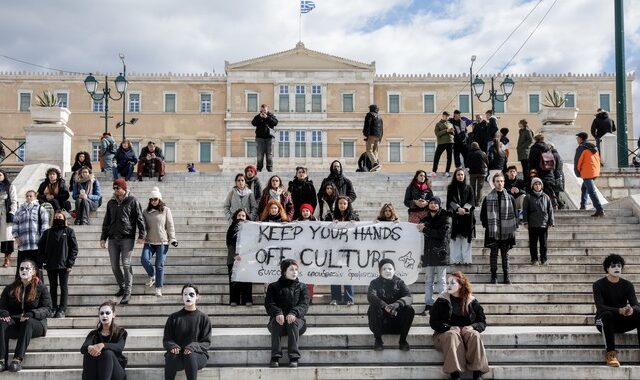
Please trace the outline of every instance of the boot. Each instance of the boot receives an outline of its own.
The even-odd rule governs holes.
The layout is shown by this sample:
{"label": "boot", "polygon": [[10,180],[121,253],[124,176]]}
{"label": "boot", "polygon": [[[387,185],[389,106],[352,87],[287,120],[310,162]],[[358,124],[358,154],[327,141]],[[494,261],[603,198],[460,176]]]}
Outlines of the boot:
{"label": "boot", "polygon": [[511,284],[511,282],[509,274],[509,257],[508,252],[501,252],[502,256],[502,260],[503,278],[503,283],[506,284]]}
{"label": "boot", "polygon": [[11,264],[11,254],[5,254],[3,267],[9,267]]}
{"label": "boot", "polygon": [[503,284],[510,284],[512,283],[510,279],[510,277],[508,272],[505,272],[503,278]]}
{"label": "boot", "polygon": [[493,284],[497,284],[497,274],[494,270],[493,272],[492,270],[490,283]]}
{"label": "boot", "polygon": [[620,363],[617,358],[617,351],[610,351],[606,353],[606,364],[611,367],[620,367]]}

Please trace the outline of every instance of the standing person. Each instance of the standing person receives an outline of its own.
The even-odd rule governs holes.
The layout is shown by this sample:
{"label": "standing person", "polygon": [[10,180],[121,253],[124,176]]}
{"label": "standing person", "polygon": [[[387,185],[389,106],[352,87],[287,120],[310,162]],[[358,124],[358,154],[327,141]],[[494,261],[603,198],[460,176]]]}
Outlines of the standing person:
{"label": "standing person", "polygon": [[475,119],[473,126],[473,141],[478,143],[481,150],[486,153],[488,143],[490,139],[488,135],[488,130],[489,126],[486,120],[484,120],[481,114],[476,114]]}
{"label": "standing person", "polygon": [[84,151],[80,152],[76,153],[74,163],[71,168],[72,175],[69,183],[69,187],[71,190],[74,188],[75,178],[77,175],[79,170],[83,167],[87,167],[92,170],[92,166],[89,153]]}
{"label": "standing person", "polygon": [[506,168],[507,160],[506,154],[503,149],[500,140],[499,135],[496,136],[489,144],[487,155],[489,164],[488,167],[489,173],[488,180],[489,184],[493,189],[493,184],[491,180],[496,173],[500,173],[504,172]]}
{"label": "standing person", "polygon": [[[52,305],[51,313],[53,318],[64,318],[68,301],[68,277],[74,265],[78,252],[78,244],[74,230],[68,227],[65,213],[58,211],[54,214],[53,226],[44,232],[38,243],[38,248],[39,256],[43,258],[49,280]],[[60,286],[60,303],[58,303],[58,283]]]}
{"label": "standing person", "polygon": [[146,147],[142,148],[139,158],[137,168],[137,177],[138,181],[142,181],[143,176],[146,170],[150,170],[146,166],[152,166],[152,176],[156,171],[158,174],[158,181],[162,183],[165,173],[164,160],[164,156],[161,148],[157,147],[153,141],[149,141]]}
{"label": "standing person", "polygon": [[485,152],[481,150],[479,143],[474,141],[471,145],[471,147],[467,155],[467,159],[469,172],[470,184],[474,192],[475,207],[479,206],[482,198],[482,190],[485,179],[487,175],[488,162],[488,158]]}
{"label": "standing person", "polygon": [[565,187],[564,173],[563,168],[563,161],[561,157],[554,144],[550,142],[549,147],[554,157],[555,163],[553,190],[557,204],[557,209],[563,209],[565,206],[565,202],[560,198],[560,193],[564,191]]}
{"label": "standing person", "polygon": [[51,167],[47,170],[45,180],[40,185],[38,189],[38,200],[40,204],[49,203],[55,211],[62,209],[68,212],[71,211],[71,205],[69,201],[70,192],[59,169]]}
{"label": "standing person", "polygon": [[298,280],[299,270],[298,263],[291,259],[285,259],[280,264],[281,276],[277,281],[268,285],[265,301],[265,309],[270,318],[267,327],[271,335],[271,354],[270,367],[274,368],[279,367],[279,361],[282,356],[282,351],[280,341],[282,336],[288,336],[288,343],[289,367],[296,368],[301,357],[298,346],[299,336],[305,332],[306,328],[305,316],[309,307],[309,299],[306,286]]}
{"label": "standing person", "polygon": [[615,343],[615,333],[623,333],[636,329],[637,338],[640,342],[640,305],[637,299],[634,285],[629,281],[621,277],[625,261],[619,254],[609,254],[602,264],[607,275],[593,283],[593,294],[596,311],[595,323],[598,330],[602,333],[606,350],[606,365],[613,367],[619,367],[620,363],[617,358],[617,353]]}
{"label": "standing person", "polygon": [[294,214],[294,205],[292,199],[291,193],[285,189],[284,184],[279,176],[275,175],[269,179],[267,187],[263,191],[262,195],[258,204],[258,214],[262,215],[263,212],[267,204],[270,200],[276,200],[281,204],[285,211],[287,216],[287,220],[289,221],[293,220]]}
{"label": "standing person", "polygon": [[351,181],[343,175],[343,170],[340,161],[334,160],[330,166],[330,174],[322,181],[318,195],[318,199],[321,199],[327,183],[331,182],[335,185],[338,195],[348,196],[353,203],[356,199],[356,195]]}
{"label": "standing person", "polygon": [[380,276],[371,281],[367,293],[367,298],[369,305],[367,313],[369,327],[375,337],[374,350],[381,351],[385,348],[382,338],[382,334],[399,334],[399,350],[408,352],[410,348],[407,337],[414,318],[415,312],[412,306],[412,296],[405,282],[395,275],[395,264],[391,259],[385,258],[378,263]]}
{"label": "standing person", "polygon": [[534,142],[533,141],[534,133],[529,127],[526,119],[521,119],[518,124],[519,130],[519,134],[517,144],[517,156],[522,168],[522,172],[525,177],[524,180],[528,176],[529,166],[529,159],[530,149]]}
{"label": "standing person", "polygon": [[116,166],[115,178],[118,178],[118,176],[124,177],[126,181],[129,181],[133,173],[135,165],[137,164],[138,160],[131,144],[130,140],[124,139],[121,143],[115,154]]}
{"label": "standing person", "polygon": [[331,182],[327,182],[323,187],[318,194],[319,207],[318,208],[318,220],[333,220],[333,210],[335,209],[338,196],[338,192],[336,186]]}
{"label": "standing person", "polygon": [[255,116],[252,121],[252,124],[255,128],[257,159],[257,171],[261,173],[264,163],[264,158],[266,155],[266,167],[267,171],[271,172],[273,168],[272,140],[275,134],[274,128],[277,126],[278,122],[277,118],[268,110],[268,106],[265,104],[261,104],[260,113]]}
{"label": "standing person", "polygon": [[581,188],[581,198],[580,209],[586,209],[587,195],[590,199],[596,211],[591,217],[605,217],[604,211],[597,194],[597,188],[594,180],[600,175],[600,157],[598,149],[591,143],[587,141],[588,135],[584,132],[579,132],[576,136],[578,146],[574,158],[574,171],[577,177],[583,178],[583,182]]}
{"label": "standing person", "polygon": [[454,126],[448,121],[449,115],[448,111],[444,111],[441,116],[441,120],[435,125],[434,133],[437,138],[437,146],[435,152],[431,176],[434,177],[437,173],[439,161],[442,153],[446,151],[446,167],[445,176],[449,177],[450,175],[451,160],[454,141]]}
{"label": "standing person", "polygon": [[184,370],[187,380],[196,380],[198,371],[206,366],[209,356],[208,352],[211,344],[211,325],[208,315],[197,309],[197,303],[201,297],[196,285],[188,284],[183,286],[181,290],[184,307],[180,310],[170,315],[165,325],[163,337],[163,346],[165,350],[165,361],[164,376],[165,380],[174,380],[178,371]]}
{"label": "standing person", "polygon": [[482,380],[482,374],[490,371],[481,334],[486,328],[486,319],[483,308],[478,301],[472,294],[472,286],[468,278],[461,272],[455,272],[448,276],[446,292],[442,293],[435,303],[432,310],[429,323],[434,332],[433,340],[435,349],[442,352],[444,357],[443,370],[452,379],[461,379],[461,372],[472,371],[474,380]]}
{"label": "standing person", "polygon": [[453,264],[472,264],[472,258],[471,243],[475,235],[475,201],[472,187],[467,184],[465,170],[462,168],[457,168],[454,173],[453,178],[447,189],[447,197],[446,206],[449,212],[452,216],[452,221],[450,245],[450,259]]}
{"label": "standing person", "polygon": [[16,276],[18,276],[20,263],[24,260],[29,260],[34,261],[38,276],[42,281],[42,263],[38,256],[38,242],[43,233],[49,226],[49,215],[45,208],[40,206],[36,198],[36,192],[32,190],[28,190],[25,195],[25,203],[21,204],[16,214],[12,228],[12,234],[15,241],[15,245],[18,250],[16,272]]}
{"label": "standing person", "polygon": [[521,218],[523,206],[523,203],[526,197],[526,193],[525,189],[527,185],[525,183],[522,179],[518,178],[517,174],[517,170],[516,166],[512,165],[507,168],[505,182],[504,187],[511,196],[515,199],[516,205],[516,209],[518,218]]}
{"label": "standing person", "polygon": [[4,262],[3,267],[10,267],[11,257],[14,250],[14,243],[12,233],[12,227],[18,208],[16,187],[10,181],[6,172],[0,169],[0,253],[4,254]]}
{"label": "standing person", "polygon": [[614,122],[609,116],[607,111],[602,109],[603,108],[598,108],[591,126],[591,135],[594,137],[598,151],[602,151],[600,146],[602,137],[608,133],[613,133],[617,130]]}
{"label": "standing person", "polygon": [[[308,221],[317,221],[318,219],[313,215],[314,209],[312,205],[304,203],[300,208],[300,217],[296,220],[301,222]],[[309,298],[309,305],[313,304],[314,290],[314,284],[308,283],[306,285]]]}
{"label": "standing person", "polygon": [[115,157],[118,147],[116,142],[109,132],[102,133],[100,144],[100,152],[101,160],[102,172],[107,172],[112,173],[114,181],[118,177],[116,165],[115,161]]}
{"label": "standing person", "polygon": [[74,224],[79,225],[86,225],[90,224],[90,212],[96,211],[102,204],[102,199],[100,183],[93,175],[90,168],[86,167],[82,167],[78,172],[75,183],[72,190],[72,197],[75,201],[76,217]]}
{"label": "standing person", "polygon": [[83,355],[83,365],[82,380],[126,380],[125,368],[127,364],[127,359],[123,354],[128,334],[126,330],[115,323],[116,313],[116,304],[112,301],[108,301],[101,304],[98,310],[98,316],[99,320],[96,329],[89,332],[80,350]]}
{"label": "standing person", "polygon": [[390,222],[399,222],[399,219],[394,207],[391,203],[385,203],[380,210],[378,216],[377,215],[376,221],[381,222],[379,221]]}
{"label": "standing person", "polygon": [[133,280],[133,269],[131,265],[131,257],[136,241],[136,228],[138,235],[137,243],[144,244],[145,232],[145,225],[141,206],[137,199],[130,194],[127,183],[124,179],[120,178],[113,182],[114,197],[107,203],[107,209],[103,221],[100,242],[101,248],[106,248],[108,239],[108,251],[112,270],[119,288],[116,297],[123,296],[119,304],[128,304],[130,300]]}
{"label": "standing person", "polygon": [[487,154],[489,149],[489,144],[499,132],[498,124],[497,123],[497,119],[492,110],[486,110],[485,115],[487,122],[486,135],[486,139],[487,145]]}
{"label": "standing person", "polygon": [[509,250],[516,245],[515,236],[518,224],[516,214],[516,207],[514,198],[508,193],[504,187],[504,177],[502,173],[496,173],[492,179],[495,188],[484,198],[482,204],[480,218],[485,231],[484,246],[490,249],[490,258],[491,284],[497,284],[497,261],[498,251],[500,251],[503,273],[503,284],[511,284],[509,273]]}
{"label": "standing person", "polygon": [[[543,182],[538,178],[533,178],[531,182],[532,191],[529,196],[525,196],[523,204],[523,225],[528,229],[529,241],[529,247],[532,265],[547,265],[547,245],[548,229],[554,225],[554,216],[553,209],[550,198],[543,191]],[[540,254],[538,258],[538,241],[540,246]]]}
{"label": "standing person", "polygon": [[234,263],[241,260],[241,258],[236,251],[236,246],[240,224],[248,220],[251,220],[247,211],[247,210],[241,208],[234,211],[232,218],[233,220],[226,233],[227,259],[227,263],[229,278],[229,306],[235,306],[242,304],[248,306],[253,306],[252,291],[252,283],[231,281]]}
{"label": "standing person", "polygon": [[537,175],[543,182],[545,192],[550,198],[554,206],[558,205],[553,190],[555,180],[554,175],[557,164],[549,146],[545,141],[545,137],[542,133],[538,133],[534,137],[535,144],[530,148],[529,163],[529,168],[537,170]]}
{"label": "standing person", "polygon": [[246,210],[249,214],[247,216],[252,220],[257,220],[258,210],[256,199],[253,194],[251,189],[247,188],[245,175],[239,172],[235,177],[235,185],[225,199],[223,206],[225,211],[225,215],[229,223],[233,222],[232,213],[241,208]]}
{"label": "standing person", "polygon": [[[325,219],[325,221],[333,221],[334,223],[341,222],[352,222],[359,221],[359,216],[353,209],[351,201],[349,197],[340,195],[337,200],[336,206],[333,212],[332,220]],[[354,294],[353,285],[330,285],[331,297],[330,305],[337,305],[346,301],[346,305],[354,305]]]}
{"label": "standing person", "polygon": [[501,144],[506,156],[506,160],[508,161],[509,157],[509,145],[510,139],[507,137],[509,130],[508,128],[501,128],[500,131],[500,140]]}
{"label": "standing person", "polygon": [[427,177],[427,173],[423,170],[417,170],[411,182],[405,191],[404,204],[408,209],[408,222],[413,223],[419,223],[421,219],[425,217],[428,212],[428,202],[433,197],[433,193],[431,189],[430,182]]}
{"label": "standing person", "polygon": [[454,110],[453,117],[448,120],[454,127],[454,141],[453,150],[454,160],[456,168],[462,167],[466,167],[467,143],[467,125],[466,120],[461,118],[461,114],[459,110]]}
{"label": "standing person", "polygon": [[253,165],[249,165],[244,169],[244,173],[246,185],[253,193],[257,205],[262,194],[262,186],[260,180],[257,175],[257,168]]}
{"label": "standing person", "polygon": [[[10,372],[17,372],[22,370],[22,363],[31,339],[45,336],[47,329],[47,318],[50,314],[51,302],[49,293],[45,285],[37,278],[35,261],[25,260],[19,264],[19,277],[11,284],[4,288],[0,297],[0,370],[6,370],[7,366]],[[17,339],[12,362],[8,364],[9,348],[9,339]]]}
{"label": "standing person", "polygon": [[424,234],[424,252],[421,259],[423,268],[425,266],[425,309],[422,315],[426,315],[431,309],[434,303],[433,297],[434,291],[437,295],[444,290],[444,286],[446,279],[446,270],[450,260],[451,217],[446,210],[441,208],[441,201],[439,197],[435,196],[429,200],[429,212],[420,222],[417,226],[418,230]]}
{"label": "standing person", "polygon": [[[149,196],[149,202],[147,207],[143,212],[146,235],[141,257],[141,263],[150,278],[146,284],[148,287],[155,286],[155,295],[161,297],[164,280],[164,266],[170,243],[174,247],[178,246],[175,233],[175,228],[171,210],[163,201],[161,191],[155,186]],[[151,265],[151,259],[155,254],[155,265]]]}
{"label": "standing person", "polygon": [[380,165],[378,153],[378,147],[383,135],[383,121],[378,112],[379,110],[377,104],[371,104],[369,107],[369,111],[366,115],[364,121],[363,133],[366,144],[366,153],[372,165],[370,171],[376,171],[380,169]]}
{"label": "standing person", "polygon": [[307,168],[300,166],[296,168],[296,175],[293,180],[288,183],[288,191],[291,195],[292,202],[294,209],[293,219],[299,219],[300,215],[300,209],[303,204],[310,204],[314,210],[317,206],[317,199],[316,190],[314,186],[313,181],[308,178],[308,173]]}

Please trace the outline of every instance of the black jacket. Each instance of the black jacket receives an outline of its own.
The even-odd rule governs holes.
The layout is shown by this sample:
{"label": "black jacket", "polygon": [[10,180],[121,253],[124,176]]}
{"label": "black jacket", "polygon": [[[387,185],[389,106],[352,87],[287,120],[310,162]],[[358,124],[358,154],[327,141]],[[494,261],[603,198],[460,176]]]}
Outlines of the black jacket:
{"label": "black jacket", "polygon": [[128,334],[125,329],[121,328],[118,334],[114,336],[103,336],[98,329],[90,331],[81,347],[80,352],[84,355],[88,355],[88,346],[101,343],[105,344],[103,349],[114,353],[122,368],[125,368],[127,364],[127,358],[122,354],[125,347]]}
{"label": "black jacket", "polygon": [[114,239],[135,239],[136,235],[136,227],[138,230],[138,239],[144,239],[145,235],[145,225],[142,213],[142,209],[140,204],[136,199],[127,192],[122,202],[119,202],[115,196],[107,203],[107,209],[104,218],[102,227],[101,240]]}
{"label": "black jacket", "polygon": [[259,201],[262,195],[262,187],[261,183],[259,179],[256,174],[251,180],[248,180],[245,176],[246,186],[250,189],[251,189],[257,204]]}
{"label": "black jacket", "polygon": [[[507,177],[505,175],[504,187],[508,192],[510,194],[516,199],[520,197],[521,196],[526,194],[525,190],[526,186],[525,182],[521,179],[517,177],[515,179],[511,180]],[[515,194],[511,192],[511,188],[515,188],[519,189],[519,192]]]}
{"label": "black jacket", "polygon": [[469,174],[479,174],[486,175],[487,171],[488,163],[488,159],[486,153],[482,149],[478,149],[470,148],[470,149],[465,160],[465,164],[469,170]]}
{"label": "black jacket", "polygon": [[[443,333],[447,331],[452,327],[456,325],[451,325],[452,319],[452,305],[450,300],[445,296],[440,296],[435,302],[430,312],[430,317],[429,324],[434,331],[438,333]],[[486,328],[486,318],[482,307],[474,296],[471,300],[467,305],[469,323],[477,332],[483,332]]]}
{"label": "black jacket", "polygon": [[42,259],[46,270],[54,270],[72,268],[75,262],[78,252],[78,246],[75,233],[73,229],[68,227],[61,228],[57,227],[53,227],[44,231],[38,243],[38,256]]}
{"label": "black jacket", "polygon": [[277,281],[268,285],[265,301],[265,308],[268,315],[273,318],[279,315],[283,315],[294,314],[296,318],[303,319],[308,310],[310,300],[307,291],[306,285],[296,280],[289,280],[282,276]]}
{"label": "black jacket", "polygon": [[434,216],[429,210],[428,214],[419,222],[425,225],[423,232],[425,238],[424,245],[424,253],[422,257],[422,266],[444,266],[449,265],[450,255],[450,249],[449,247],[451,231],[451,217],[447,211],[441,208]]}
{"label": "black jacket", "polygon": [[317,198],[321,199],[327,184],[331,182],[336,186],[339,195],[348,196],[352,202],[356,200],[356,194],[351,181],[343,175],[342,167],[340,173],[334,173],[330,170],[336,160],[331,163],[329,176],[322,180],[320,189],[318,191]]}
{"label": "black jacket", "polygon": [[239,231],[241,221],[236,219],[237,220],[233,220],[226,233],[227,257],[227,264],[233,264],[235,260],[234,258],[236,255],[236,251],[237,235]]}
{"label": "black jacket", "polygon": [[[40,321],[46,333],[47,327],[47,319],[50,313],[51,307],[51,299],[47,287],[37,280],[38,282],[36,286],[36,296],[34,300],[30,302],[25,299],[24,303],[13,297],[13,291],[16,286],[23,286],[22,282],[17,285],[13,283],[5,287],[0,296],[0,318],[11,317],[18,320],[22,315]],[[28,293],[32,285],[28,285],[26,289],[22,288],[22,294]]]}
{"label": "black jacket", "polygon": [[487,131],[486,138],[486,142],[488,145],[488,142],[492,140],[499,131],[499,129],[497,123],[497,119],[494,115],[487,120],[488,125],[486,131]]}
{"label": "black jacket", "polygon": [[412,297],[409,289],[403,280],[396,276],[395,276],[390,280],[385,279],[381,276],[371,281],[367,293],[367,299],[370,305],[370,308],[382,309],[388,305],[396,302],[400,304],[401,307],[412,305]]}
{"label": "black jacket", "polygon": [[553,180],[553,171],[550,170],[548,171],[541,170],[540,164],[540,160],[542,153],[549,150],[549,146],[545,142],[541,141],[542,142],[537,142],[531,146],[530,150],[529,159],[529,169],[537,169],[538,175],[545,183],[549,181]]}
{"label": "black jacket", "polygon": [[383,120],[376,111],[376,113],[368,112],[365,117],[363,131],[363,135],[366,137],[371,136],[375,136],[382,139],[383,133]]}
{"label": "black jacket", "polygon": [[499,170],[503,171],[506,169],[507,159],[505,152],[501,149],[498,149],[498,152],[496,152],[493,146],[487,151],[488,163],[488,170]]}
{"label": "black jacket", "polygon": [[289,182],[288,191],[291,195],[294,208],[294,219],[298,219],[300,215],[300,206],[306,203],[312,205],[315,212],[318,203],[317,199],[316,190],[313,184],[312,180],[306,179],[303,182],[295,178]]}
{"label": "black jacket", "polygon": [[[142,149],[139,156],[139,160],[146,160],[147,156],[150,152],[149,153],[149,148],[146,146],[142,148]],[[155,147],[154,152],[155,156],[161,160],[164,160],[164,156],[161,148],[157,147]]]}
{"label": "black jacket", "polygon": [[[58,178],[59,185],[58,190],[58,194],[54,196],[54,199],[58,201],[59,205],[64,208],[68,211],[70,211],[70,204],[69,200],[70,194],[68,186],[63,178]],[[40,204],[48,202],[46,198],[45,191],[46,188],[50,183],[47,177],[39,186],[37,193],[37,198]]]}
{"label": "black jacket", "polygon": [[[474,192],[471,186],[466,184],[462,188],[450,185],[447,190],[447,194],[446,207],[452,216],[451,239],[454,239],[459,236],[467,238],[469,244],[475,236],[475,205]],[[463,208],[469,213],[462,215],[457,213],[458,208]]]}
{"label": "black jacket", "polygon": [[489,126],[486,120],[482,120],[480,123],[474,122],[472,132],[473,134],[471,139],[468,139],[469,144],[472,142],[477,142],[479,145],[481,150],[486,153],[487,145],[491,138],[488,137],[488,128]]}
{"label": "black jacket", "polygon": [[556,149],[551,149],[556,163],[556,167],[554,171],[554,181],[555,179],[554,186],[556,191],[564,191],[565,185],[564,175],[563,170],[563,162],[561,157]]}
{"label": "black jacket", "polygon": [[615,124],[613,120],[609,116],[607,112],[603,111],[598,113],[594,119],[591,126],[591,134],[594,138],[599,139],[607,133],[611,133],[615,132]]}
{"label": "black jacket", "polygon": [[405,189],[404,204],[408,209],[409,212],[420,211],[426,209],[426,207],[422,209],[416,206],[415,201],[421,199],[429,201],[433,197],[433,193],[431,189],[427,189],[426,191],[422,191],[412,184],[411,184]]}
{"label": "black jacket", "polygon": [[524,198],[523,209],[523,222],[529,226],[527,227],[539,227],[546,228],[554,225],[554,217],[553,208],[549,196],[543,192],[541,195],[536,195],[532,190],[529,195]]}
{"label": "black jacket", "polygon": [[252,124],[255,128],[255,136],[258,138],[273,138],[269,132],[269,128],[273,128],[277,126],[278,122],[277,118],[271,113],[267,111],[267,117],[263,118],[258,114],[252,119]]}

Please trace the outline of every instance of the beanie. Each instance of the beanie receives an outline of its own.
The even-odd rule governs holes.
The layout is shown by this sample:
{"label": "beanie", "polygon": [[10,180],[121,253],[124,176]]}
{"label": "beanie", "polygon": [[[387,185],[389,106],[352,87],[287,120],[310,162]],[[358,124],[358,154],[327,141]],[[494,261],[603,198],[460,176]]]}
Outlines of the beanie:
{"label": "beanie", "polygon": [[541,179],[537,177],[533,177],[531,180],[531,188],[533,188],[533,185],[536,183],[541,183],[539,184],[543,185],[543,181]]}
{"label": "beanie", "polygon": [[378,266],[380,271],[384,265],[387,264],[391,264],[394,268],[395,270],[395,265],[392,259],[387,258],[383,258],[385,259],[380,260]]}
{"label": "beanie", "polygon": [[289,267],[292,265],[298,266],[298,264],[295,260],[291,259],[285,259],[280,263],[280,267],[282,275],[287,271],[288,267]]}
{"label": "beanie", "polygon": [[309,210],[312,215],[314,211],[314,210],[313,206],[307,203],[300,205],[300,211],[304,210],[302,209],[307,209]]}
{"label": "beanie", "polygon": [[149,198],[151,199],[156,198],[161,200],[162,199],[162,195],[158,187],[153,187],[153,188],[150,194]]}
{"label": "beanie", "polygon": [[438,204],[440,206],[442,205],[441,200],[438,196],[433,196],[429,201],[430,204],[432,202]]}
{"label": "beanie", "polygon": [[115,180],[114,179],[113,186],[117,186],[124,190],[126,190],[128,189],[128,185],[124,178],[119,178]]}

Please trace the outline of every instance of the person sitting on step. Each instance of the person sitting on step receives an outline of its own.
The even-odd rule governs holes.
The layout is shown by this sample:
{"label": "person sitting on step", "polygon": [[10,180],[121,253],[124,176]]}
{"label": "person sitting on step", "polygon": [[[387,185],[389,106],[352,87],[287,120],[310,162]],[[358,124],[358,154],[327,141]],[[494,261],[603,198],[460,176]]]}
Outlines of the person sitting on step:
{"label": "person sitting on step", "polygon": [[[351,199],[347,196],[340,195],[337,199],[335,208],[332,215],[332,220],[324,220],[327,221],[333,221],[334,223],[343,222],[352,222],[359,221],[359,216],[353,209]],[[354,294],[353,285],[330,285],[331,293],[331,298],[330,305],[336,305],[339,303],[346,302],[346,305],[354,305]]]}
{"label": "person sitting on step", "polygon": [[83,225],[90,224],[90,212],[95,211],[101,206],[102,202],[101,189],[99,181],[93,175],[89,167],[82,167],[79,171],[72,189],[72,197],[75,201],[76,217],[74,224],[79,225]]}
{"label": "person sitting on step", "polygon": [[164,376],[165,380],[174,380],[177,372],[184,370],[187,380],[196,380],[198,371],[206,366],[209,356],[208,351],[211,344],[211,325],[208,315],[197,309],[196,303],[200,298],[199,290],[195,285],[187,284],[182,287],[182,297],[184,306],[181,310],[170,315],[165,325],[163,339],[163,345],[166,351],[165,360]]}
{"label": "person sitting on step", "polygon": [[620,255],[611,254],[603,261],[603,267],[607,275],[593,283],[593,293],[596,309],[596,316],[595,323],[598,330],[602,333],[606,350],[606,365],[613,367],[619,367],[620,363],[617,358],[617,353],[615,343],[615,333],[623,333],[636,329],[640,346],[640,305],[637,299],[634,285],[628,280],[621,278],[622,272],[626,262]]}
{"label": "person sitting on step", "polygon": [[115,323],[116,311],[116,304],[112,301],[103,302],[99,307],[98,312],[99,321],[96,329],[89,332],[80,350],[83,355],[82,380],[126,380],[126,375],[125,368],[127,364],[127,358],[122,354],[125,347],[126,341],[128,334],[126,330]]}
{"label": "person sitting on step", "polygon": [[59,169],[51,167],[46,172],[46,178],[40,185],[37,192],[38,200],[40,204],[47,203],[51,204],[53,211],[63,209],[68,212],[71,211],[71,204],[68,199],[70,195],[69,190]]}
{"label": "person sitting on step", "polygon": [[373,332],[375,340],[374,347],[375,351],[382,351],[384,348],[382,337],[383,334],[399,334],[399,348],[403,351],[410,351],[410,346],[407,341],[407,337],[413,321],[415,313],[412,305],[412,297],[408,287],[403,280],[395,275],[395,263],[390,259],[386,258],[379,261],[378,265],[380,276],[372,281],[369,286],[367,294],[367,299],[370,305],[367,312],[369,328]]}
{"label": "person sitting on step", "polygon": [[165,174],[164,159],[162,148],[156,147],[155,142],[149,141],[146,147],[142,148],[137,165],[137,173],[138,181],[142,181],[143,176],[146,172],[150,172],[152,176],[156,173],[158,173],[158,181],[162,182]]}

